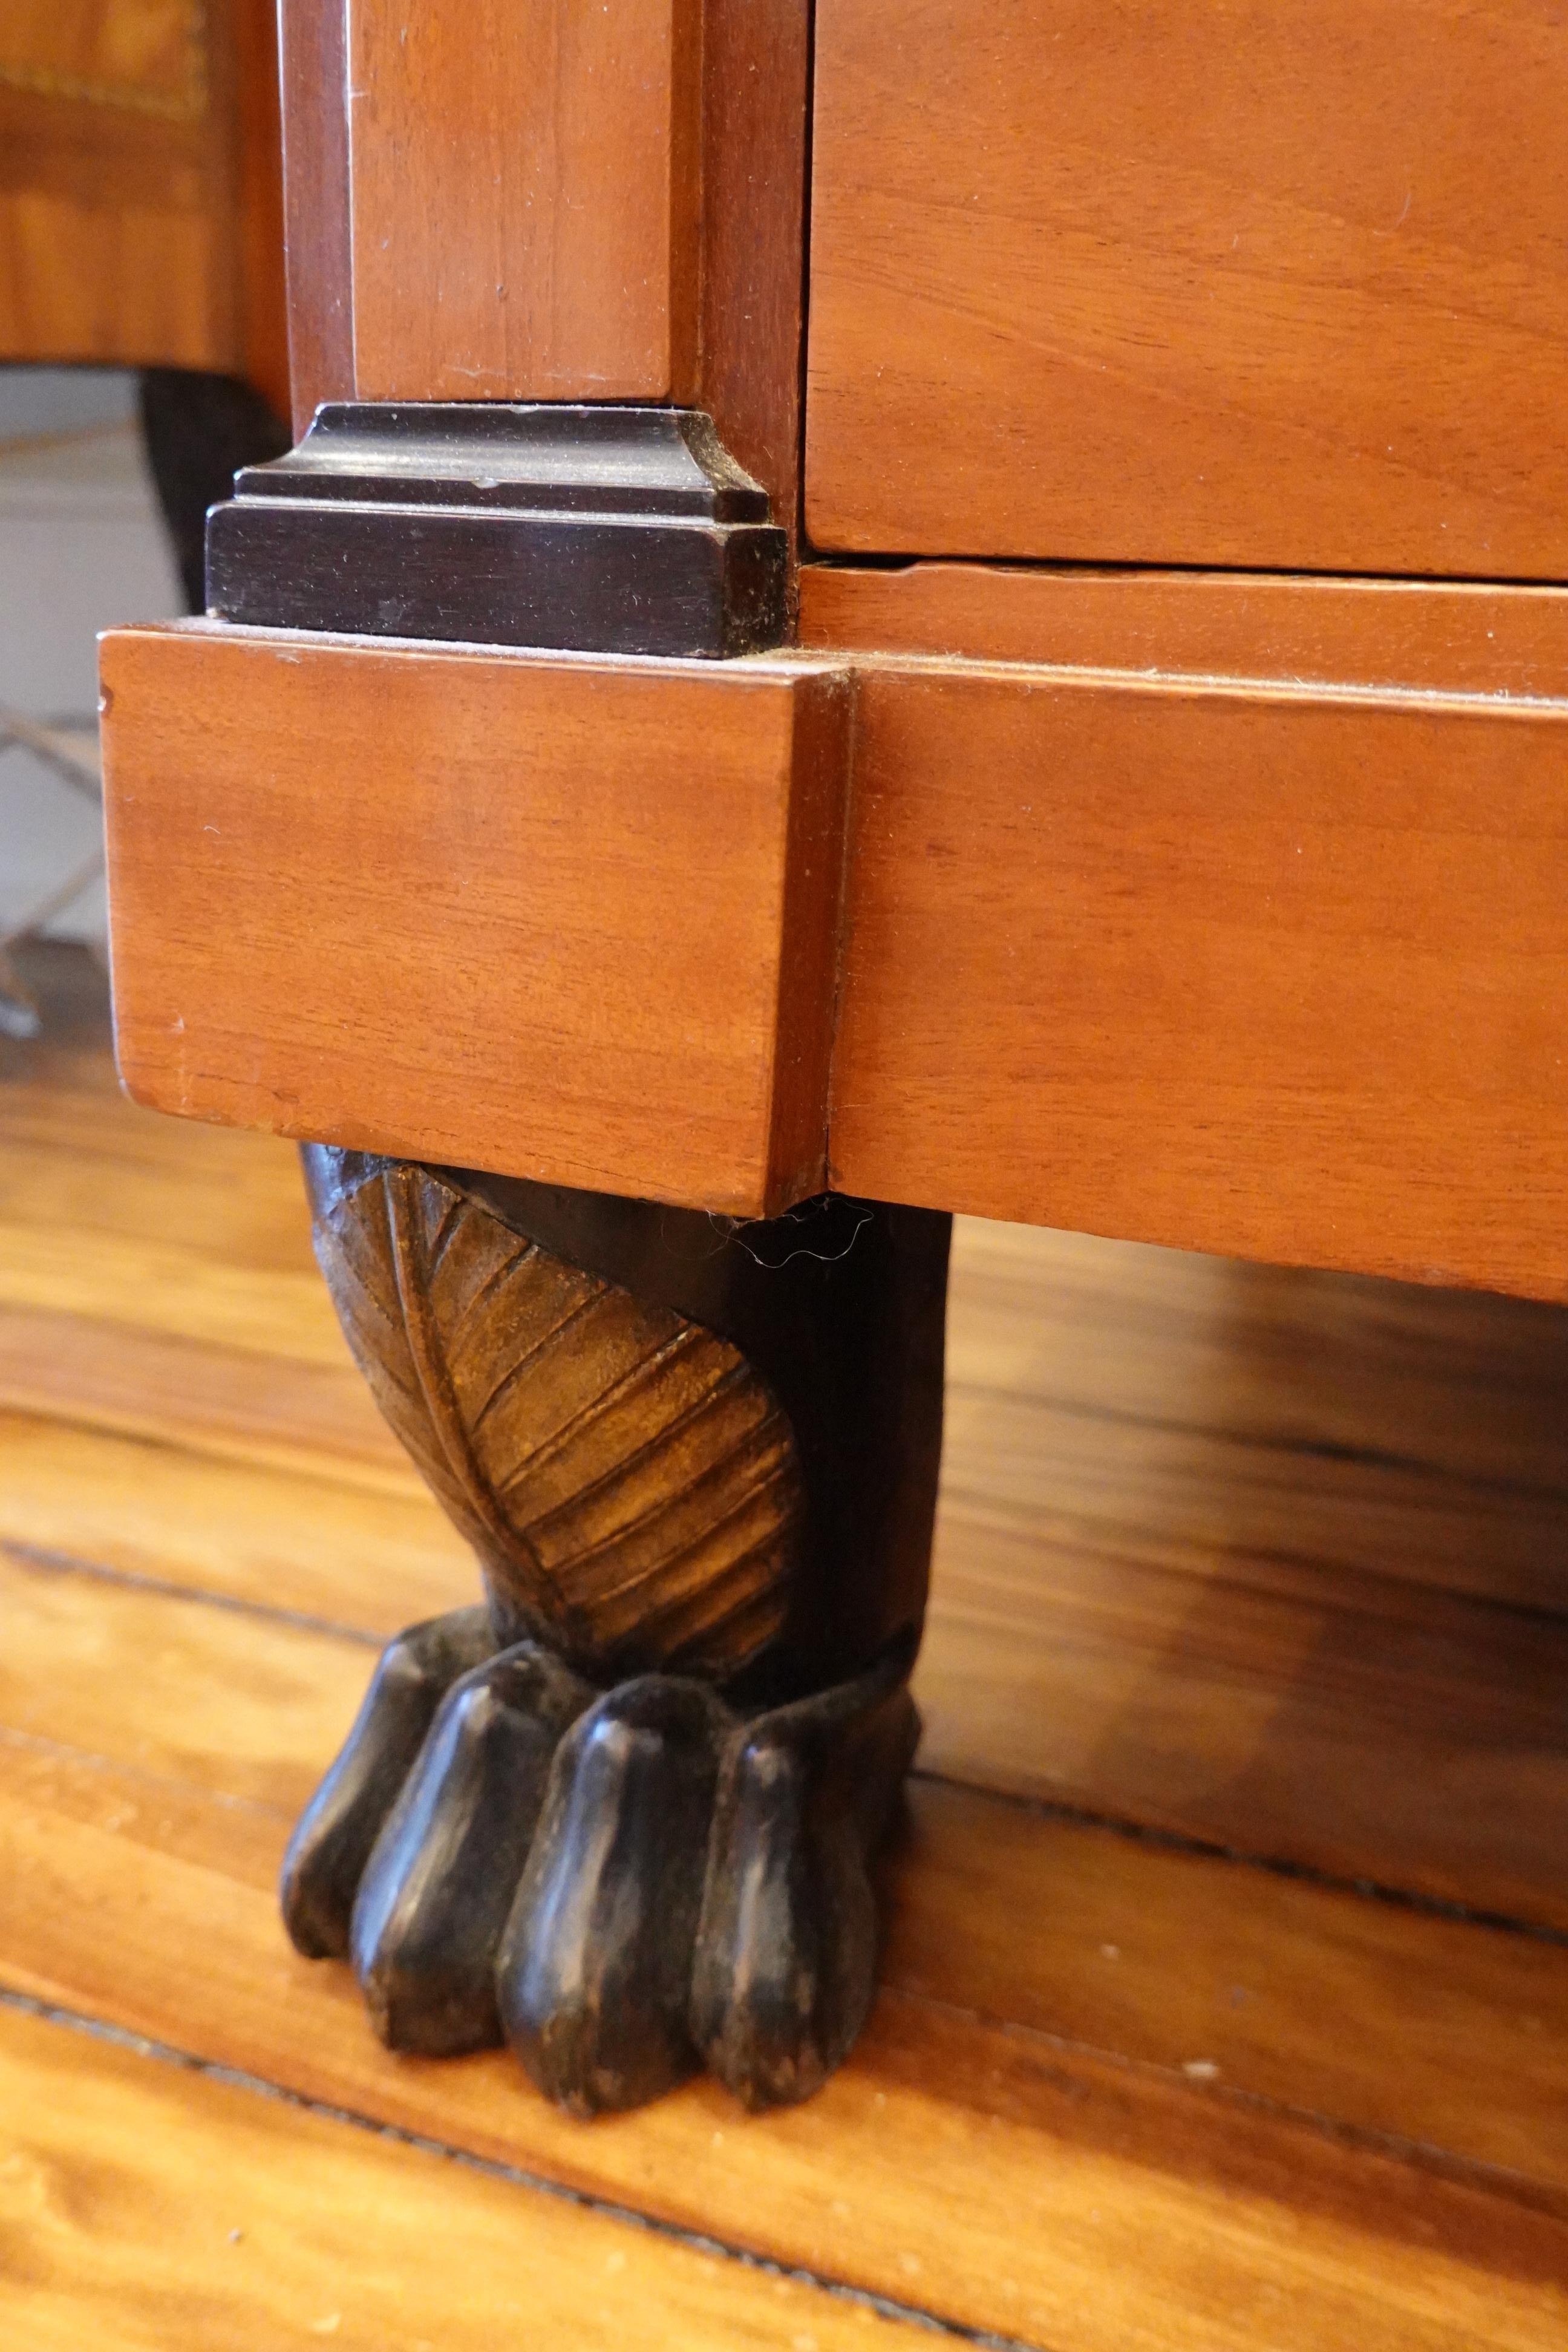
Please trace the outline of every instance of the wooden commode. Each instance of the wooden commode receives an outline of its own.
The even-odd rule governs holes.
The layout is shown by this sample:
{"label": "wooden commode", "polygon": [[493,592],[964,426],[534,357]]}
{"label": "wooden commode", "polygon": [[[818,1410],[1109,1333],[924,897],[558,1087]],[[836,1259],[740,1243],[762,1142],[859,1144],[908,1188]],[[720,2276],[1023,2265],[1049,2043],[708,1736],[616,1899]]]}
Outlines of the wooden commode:
{"label": "wooden commode", "polygon": [[752,2106],[803,2097],[848,2049],[871,1997],[876,1916],[868,1866],[918,1733],[905,1684],[921,1630],[939,1437],[946,1220],[956,1212],[1277,1263],[1568,1299],[1568,37],[1547,0],[282,0],[293,455],[248,470],[210,526],[206,616],[108,636],[102,661],[119,1062],[132,1093],[160,1110],[298,1138],[308,1150],[321,1262],[376,1397],[479,1559],[489,1601],[404,1635],[295,1838],[285,1902],[300,1948],[351,1958],[384,2037],[434,2053],[509,2037],[542,2087],[575,2113],[631,2104],[703,2063]]}

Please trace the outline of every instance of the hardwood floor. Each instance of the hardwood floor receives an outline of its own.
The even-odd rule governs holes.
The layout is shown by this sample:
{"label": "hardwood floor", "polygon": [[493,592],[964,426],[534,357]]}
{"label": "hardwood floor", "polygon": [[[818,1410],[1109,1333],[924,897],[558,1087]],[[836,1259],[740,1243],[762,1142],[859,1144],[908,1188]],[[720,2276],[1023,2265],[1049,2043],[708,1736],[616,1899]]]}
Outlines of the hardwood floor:
{"label": "hardwood floor", "polygon": [[279,1927],[272,1885],[287,1830],[358,1702],[376,1642],[409,1618],[473,1597],[467,1556],[373,1413],[313,1271],[291,1152],[266,1139],[154,1118],[112,1091],[97,978],[63,950],[36,967],[52,1013],[43,1041],[0,1051],[0,2340],[42,2347],[608,2346],[835,2347],[945,2333],[1061,2352],[1458,2352],[1568,2341],[1568,1312],[982,1226],[962,1229],[953,1286],[949,1437],[935,1594],[921,1684],[929,1730],[896,1853],[883,1994],[855,2061],[805,2107],[752,2120],[701,2083],[637,2116],[576,2126],[543,2105],[503,2055],[438,2064],[391,2059],[374,2041],[343,1970],[298,1960]]}
{"label": "hardwood floor", "polygon": [[925,1674],[927,1768],[1158,1825],[1206,1841],[1568,1929],[1568,1321],[1559,1307],[1265,1267],[977,1223],[963,1230],[953,1293],[945,1500]]}

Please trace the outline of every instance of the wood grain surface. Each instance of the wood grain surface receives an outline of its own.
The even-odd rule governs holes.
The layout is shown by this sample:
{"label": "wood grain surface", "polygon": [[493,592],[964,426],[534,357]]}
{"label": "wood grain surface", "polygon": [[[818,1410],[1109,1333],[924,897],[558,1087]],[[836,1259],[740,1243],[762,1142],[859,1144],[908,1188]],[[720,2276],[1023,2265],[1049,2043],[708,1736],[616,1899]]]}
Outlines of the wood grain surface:
{"label": "wood grain surface", "polygon": [[821,1189],[848,696],[831,665],[642,664],[404,647],[192,625],[111,634],[102,655],[119,1055],[127,1084],[155,1108],[378,1150],[753,1216]]}
{"label": "wood grain surface", "polygon": [[[91,114],[75,142],[58,136],[59,104],[0,86],[0,149],[8,163],[0,184],[0,356],[8,363],[78,361],[122,365],[141,362],[202,367],[234,360],[237,345],[227,219],[197,130],[133,115],[121,121]],[[107,185],[116,188],[112,203],[102,201]]]}
{"label": "wood grain surface", "polygon": [[89,94],[99,101],[178,117],[200,110],[207,74],[202,19],[184,0],[88,0],[88,5],[62,10],[47,0],[10,0],[0,38],[0,79],[9,86],[66,95]]}
{"label": "wood grain surface", "polygon": [[220,0],[197,10],[165,0],[95,0],[67,9],[16,0],[0,24],[0,360],[193,367],[246,375],[281,413],[288,406],[278,133],[278,73],[271,0]]}
{"label": "wood grain surface", "polygon": [[853,737],[843,655],[711,665],[552,659],[184,625],[105,639],[110,850],[121,1066],[142,1098],[168,1110],[705,1207],[759,1213],[818,1188],[838,905],[837,831],[850,745],[854,765],[827,1159],[840,1191],[1163,1244],[1556,1297],[1568,1293],[1568,1170],[1559,1004],[1568,972],[1558,913],[1568,869],[1562,789],[1568,701],[1553,698],[1563,604],[1554,594],[1373,624],[1365,667],[1436,668],[1488,679],[1488,692],[1282,677],[1351,652],[1352,589],[1328,599],[1322,625],[1262,592],[1250,615],[1215,587],[1177,634],[1274,667],[1259,679],[857,655]]}
{"label": "wood grain surface", "polygon": [[353,342],[358,394],[364,399],[599,398],[689,399],[696,381],[701,15],[698,0],[617,0],[616,6],[584,9],[566,0],[427,0],[414,11],[384,0],[347,0]]}
{"label": "wood grain surface", "polygon": [[[149,2344],[482,2342],[521,2294],[532,2341],[831,2344],[919,2318],[1056,2352],[1556,2349],[1568,2322],[1568,1982],[1561,1937],[1443,1915],[1420,1901],[1438,1827],[1462,1814],[1445,1869],[1472,1904],[1495,1908],[1480,1821],[1517,1856],[1512,1821],[1533,1811],[1540,1877],[1524,1916],[1558,1921],[1568,1835],[1560,1733],[1521,1712],[1520,1614],[1545,1644],[1561,1630],[1563,1310],[971,1225],[961,1227],[953,1291],[950,1447],[925,1691],[929,1760],[973,1785],[916,1774],[878,2011],[855,2059],[816,2103],[749,2121],[709,2085],[584,2131],[543,2105],[501,2056],[432,2066],[391,2059],[374,2043],[345,1972],[300,1961],[279,1927],[272,1881],[292,1811],[354,1709],[376,1642],[393,1624],[470,1596],[472,1576],[407,1469],[369,1487],[346,1413],[308,1428],[289,1467],[252,1454],[240,1416],[215,1447],[205,1398],[227,1297],[264,1430],[290,1383],[326,1375],[330,1329],[308,1307],[306,1217],[290,1151],[276,1140],[156,1118],[116,1096],[85,963],[54,950],[31,967],[51,1025],[35,1046],[0,1044],[0,1287],[109,1349],[149,1338],[190,1351],[153,1431],[132,1438],[43,1344],[13,1369],[20,1396],[1,1428],[0,1986],[252,2076],[279,2100],[12,2012],[0,2024],[7,2258],[0,2304],[6,2345]],[[1239,1846],[1282,1858],[1321,1793],[1321,1751],[1300,1735],[1311,1656],[1258,1613],[1223,1676],[1131,1801],[1115,1745],[1152,1680],[1204,1685],[1203,1631],[1247,1611],[1288,1562],[1326,1625],[1363,1626],[1391,1587],[1415,1611],[1465,1596],[1472,1706],[1448,1712],[1447,1774],[1410,1753],[1404,1723],[1445,1701],[1411,1640],[1367,1643],[1359,1681],[1321,1685],[1364,1801],[1339,1866],[1401,1898],[1150,1840],[1163,1790],[1238,1702],[1263,1739],[1259,1769],[1218,1777]],[[1017,1785],[1023,1742],[1052,1780],[1051,1701],[995,1704],[1026,1635],[1101,1710],[1070,1793],[1122,1819],[1101,1828],[977,1784]],[[702,2252],[435,2157],[476,2157],[704,2237]],[[1152,1580],[1101,1607],[1106,1562],[1142,1558]],[[959,1657],[953,1610],[986,1591]],[[1189,1599],[1157,1628],[1154,1579]],[[873,2316],[842,2289],[887,2296],[901,2317]],[[984,1544],[987,1519],[1009,1534],[1011,1573]],[[80,1235],[74,1270],[51,1236]]]}
{"label": "wood grain surface", "polygon": [[799,638],[818,651],[954,656],[973,660],[1322,684],[1396,687],[1507,697],[1568,698],[1568,590],[1423,581],[1327,579],[1261,573],[1055,569],[931,562],[889,569],[809,562],[799,574]]}
{"label": "wood grain surface", "polygon": [[[837,2352],[867,2342],[868,2312],[804,2280],[772,2278],[763,2293],[736,2263],[490,2171],[452,2163],[447,2147],[421,2145],[232,2082],[17,2011],[0,2009],[0,2162],[7,2182],[7,2239],[25,2236],[26,2263],[0,2276],[0,2315],[15,2347],[91,2343],[104,2352],[143,2352],[150,2345],[270,2347],[321,2341],[366,2352],[494,2347],[500,2334],[538,2344],[728,2352],[739,2340],[774,2352]],[[875,2321],[878,2336],[900,2351],[926,2341],[911,2321]]]}
{"label": "wood grain surface", "polygon": [[293,429],[301,437],[321,401],[353,399],[355,387],[353,319],[353,288],[348,130],[345,0],[278,0],[289,352]]}
{"label": "wood grain surface", "polygon": [[[543,0],[474,14],[437,5],[408,15],[371,0],[281,0],[293,418],[301,434],[320,401],[401,394],[414,399],[679,397],[709,409],[726,446],[771,494],[775,518],[794,534],[797,526],[810,21],[794,0],[627,0],[588,12]],[[346,27],[357,66],[351,157]]]}
{"label": "wood grain surface", "polygon": [[1568,872],[1568,705],[1171,681],[1079,672],[867,663],[859,674],[842,1006],[835,1054],[830,1161],[841,1189],[1131,1239],[1552,1297],[1568,1293],[1568,1150],[1561,1007],[1568,964],[1559,909]]}
{"label": "wood grain surface", "polygon": [[700,399],[714,418],[723,444],[769,492],[774,520],[796,538],[799,522],[802,361],[805,287],[805,232],[811,15],[795,0],[705,0],[703,11]]}
{"label": "wood grain surface", "polygon": [[[1037,2347],[1210,2346],[1409,2347],[1553,2346],[1564,2318],[1562,2192],[1545,2180],[1312,2116],[1215,2077],[1206,2032],[1197,2054],[1176,2020],[1154,2062],[1117,2051],[1122,1964],[1074,1938],[1062,1970],[1089,2008],[1107,1986],[1109,2049],[1020,2019],[968,2016],[946,1993],[977,1990],[977,1971],[926,1975],[918,1990],[888,1982],[855,2062],[808,2106],[749,2123],[716,2093],[690,2087],[635,2119],[583,2129],[529,2094],[505,2055],[425,2067],[388,2057],[356,2014],[343,1972],[303,1963],[281,1947],[270,1880],[286,1827],[282,1818],[67,1754],[50,1759],[9,1742],[0,1753],[0,1838],[22,1894],[0,1939],[0,1964],[11,1986],[240,2069],[289,2092],[521,2170],[947,2321]],[[1432,2056],[1457,2025],[1489,2025],[1473,2062],[1507,2055],[1512,2094],[1535,2111],[1533,2147],[1552,2139],[1561,2081],[1552,2063],[1532,2081],[1527,2054],[1560,2031],[1558,2008],[1509,2032],[1489,2022],[1494,2009],[1542,1990],[1480,1961],[1479,2003],[1410,2001]],[[1268,1965],[1264,2004],[1302,2012],[1362,1997],[1363,1981],[1426,1984],[1442,1971],[1441,1950],[1417,1973],[1392,1954],[1301,1931],[1259,1937]],[[1053,1855],[978,1851],[968,1822],[969,1886],[1016,1922],[1021,1864],[1048,1890]],[[1200,1957],[1179,1943],[1170,1960],[1203,1969],[1203,2011],[1242,1950],[1221,1940]],[[1315,2092],[1310,2025],[1281,2057],[1308,2097]],[[1110,1888],[1083,1921],[1132,1927],[1136,1906]],[[170,1956],[200,1945],[209,1963],[182,1987]],[[567,2311],[583,2288],[558,2258],[552,2269]],[[1406,2040],[1378,2053],[1384,2082],[1396,2084]],[[86,1937],[72,1912],[90,1902],[101,1934]],[[1383,2030],[1392,2005],[1385,1992],[1365,2012]],[[353,2210],[346,2183],[330,2210]]]}
{"label": "wood grain surface", "polygon": [[[425,2068],[392,2060],[373,2042],[341,1971],[309,1968],[281,1945],[272,1885],[294,1774],[279,1773],[277,1810],[247,1795],[257,1780],[228,1766],[207,1790],[195,1748],[157,1772],[36,1736],[0,1748],[0,1837],[18,1898],[0,1937],[0,1968],[13,1987],[227,2063],[291,2093],[436,2140],[963,2325],[1036,2345],[1116,2347],[1135,2326],[1156,2346],[1254,2346],[1273,2305],[1288,2301],[1291,2343],[1441,2347],[1551,2344],[1564,2317],[1563,2196],[1552,2181],[1558,2005],[1534,2006],[1562,1975],[1529,1967],[1516,1981],[1486,1942],[1473,2008],[1441,1948],[1409,1958],[1344,1936],[1339,1911],[1253,1944],[1175,1904],[1198,1937],[1146,1958],[1134,1889],[1115,1890],[1114,1862],[1132,1869],[1137,1850],[1105,1843],[1113,1877],[1025,1986],[975,1958],[975,1899],[998,1919],[981,1942],[1028,1953],[1032,1904],[1052,1905],[1050,1851],[986,1853],[982,1813],[947,1824],[945,1875],[909,1989],[900,1982],[897,1927],[883,1997],[856,2060],[816,2103],[749,2124],[714,2093],[692,2087],[634,2119],[584,2130],[529,2095],[504,2056]],[[1325,2126],[1312,2101],[1345,2071],[1314,2072],[1317,2020],[1363,1997],[1368,2019],[1406,2026],[1346,2104],[1397,2098],[1407,2034],[1428,2081],[1454,2029],[1481,2028],[1465,2066],[1507,2058],[1508,2099],[1525,2107],[1506,2143],[1532,2164],[1520,2176],[1452,2148],[1415,2155],[1375,2126]],[[1252,2091],[1242,2036],[1215,2041],[1215,2019],[1261,1956],[1268,1969],[1252,2027],[1293,2075],[1290,2106]],[[1194,2010],[1156,2027],[1157,2059],[1126,2051],[1125,2004],[1171,1969],[1195,1977]],[[168,1956],[200,1940],[208,1965],[184,1982]],[[289,1687],[264,1653],[266,1680],[285,1717]],[[220,1742],[224,1681],[203,1711]],[[1001,2000],[1001,2013],[966,2013],[963,1995]],[[90,1903],[97,1934],[84,1937],[73,1912]],[[186,1655],[194,1676],[213,1675],[205,1649]],[[1455,2117],[1467,2076],[1449,2085],[1447,2112]],[[1078,1998],[1064,2003],[1053,1961]]]}
{"label": "wood grain surface", "polygon": [[291,386],[287,303],[283,166],[281,144],[279,0],[232,0],[229,15],[234,102],[237,116],[237,144],[230,166],[237,217],[237,233],[240,292],[240,372],[263,395],[279,419],[290,415]]}
{"label": "wood grain surface", "polygon": [[1568,1927],[1560,1857],[1568,1840],[1568,1753],[1561,1726],[1568,1638],[1561,1564],[1568,1507],[1568,1441],[1558,1401],[1568,1375],[1568,1318],[1541,1304],[1260,1266],[997,1225],[965,1223],[955,1260],[942,1499],[921,1680],[930,1769],[1360,1877]]}
{"label": "wood grain surface", "polygon": [[1568,184],[1557,164],[1568,62],[1555,10],[1534,0],[1176,0],[1154,9],[1126,0],[1001,0],[978,15],[969,0],[823,0],[816,16],[807,482],[808,531],[821,548],[1553,580],[1568,575],[1568,455],[1558,422],[1567,315]]}
{"label": "wood grain surface", "polygon": [[[1177,1847],[1139,1846],[1121,1831],[1041,1814],[920,1771],[910,1790],[909,1822],[890,1872],[894,1899],[882,1979],[891,1990],[1174,2071],[1194,2063],[1204,2080],[1367,2132],[1418,2137],[1470,2163],[1515,2169],[1568,2208],[1568,1966],[1558,1940],[1453,1919]],[[313,1770],[355,1708],[374,1651],[353,1629],[286,1622],[259,1582],[245,1609],[213,1609],[206,1593],[134,1589],[100,1569],[42,1562],[8,1545],[0,1570],[9,1653],[0,1681],[0,1722],[16,1756],[90,1756],[124,1793],[181,1791],[235,1815],[236,1853],[221,1872],[265,1893],[279,1838],[311,1792]],[[176,2010],[138,2010],[143,2031],[173,2035]],[[181,1855],[197,1858],[188,1840],[144,1823],[138,1843],[174,1838]],[[336,1978],[292,1969],[291,1981],[336,1995]],[[0,1778],[0,1812],[16,1801],[16,1764]],[[134,1706],[113,1695],[117,1675],[138,1684]],[[157,1645],[150,1674],[132,1664],[146,1644]],[[50,1929],[28,1929],[37,1949]]]}

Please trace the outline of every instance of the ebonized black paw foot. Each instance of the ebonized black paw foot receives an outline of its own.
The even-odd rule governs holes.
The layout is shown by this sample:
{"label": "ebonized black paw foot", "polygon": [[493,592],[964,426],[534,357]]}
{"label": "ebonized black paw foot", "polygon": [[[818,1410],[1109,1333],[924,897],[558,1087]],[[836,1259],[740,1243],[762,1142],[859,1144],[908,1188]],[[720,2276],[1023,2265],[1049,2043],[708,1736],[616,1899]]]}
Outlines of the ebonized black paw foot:
{"label": "ebonized black paw foot", "polygon": [[879,1922],[868,1865],[891,1819],[920,1736],[920,1721],[906,1684],[912,1655],[907,1649],[861,1678],[733,1727],[721,1752],[689,2013],[691,2034],[707,2065],[748,2106],[756,2108],[806,2097],[847,2055],[866,2020],[875,1989]]}
{"label": "ebonized black paw foot", "polygon": [[546,2095],[578,2115],[640,2104],[706,2063],[748,2106],[805,2096],[845,2055],[864,2021],[874,1986],[878,1924],[867,1862],[890,1815],[919,1732],[906,1683],[912,1645],[904,1644],[858,1679],[768,1712],[738,1713],[695,1678],[650,1673],[601,1693],[531,1642],[497,1651],[486,1612],[476,1609],[412,1629],[387,1649],[349,1739],[296,1832],[284,1866],[284,1915],[296,1945],[310,1956],[351,1956],[377,2031],[395,2049],[447,2055],[507,2040]]}

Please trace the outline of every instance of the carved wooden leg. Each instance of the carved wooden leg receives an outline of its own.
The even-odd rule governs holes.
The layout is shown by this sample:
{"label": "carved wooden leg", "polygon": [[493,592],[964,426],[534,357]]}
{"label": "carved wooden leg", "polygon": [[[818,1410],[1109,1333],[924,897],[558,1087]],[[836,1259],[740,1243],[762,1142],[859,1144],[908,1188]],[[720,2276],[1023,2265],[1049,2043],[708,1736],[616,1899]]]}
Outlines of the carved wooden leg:
{"label": "carved wooden leg", "polygon": [[285,1870],[285,1916],[301,1950],[352,1957],[378,2029],[393,2046],[442,2053],[509,2038],[542,2088],[577,2113],[636,2104],[705,2062],[750,2105],[804,2096],[841,2060],[863,2021],[873,1987],[877,1917],[867,1869],[919,1737],[907,1684],[923,1611],[940,1438],[947,1217],[828,1196],[774,1221],[738,1225],[689,1211],[308,1147],[318,1254],[355,1354],[384,1411],[479,1558],[489,1605],[411,1630],[386,1652],[350,1738],[297,1831]]}

